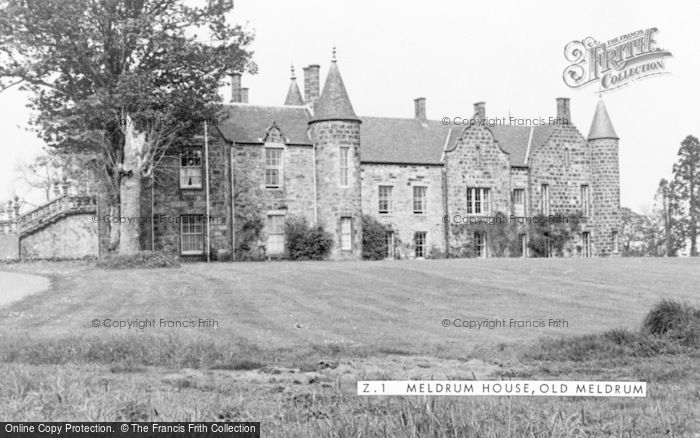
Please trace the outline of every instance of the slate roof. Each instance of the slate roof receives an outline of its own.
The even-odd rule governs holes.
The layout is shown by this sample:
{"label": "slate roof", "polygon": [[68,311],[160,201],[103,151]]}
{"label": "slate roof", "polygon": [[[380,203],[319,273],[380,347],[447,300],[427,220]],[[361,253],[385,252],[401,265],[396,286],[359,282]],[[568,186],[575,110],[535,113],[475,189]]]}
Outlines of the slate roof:
{"label": "slate roof", "polygon": [[285,100],[284,105],[303,105],[304,103],[302,95],[299,88],[295,77],[292,77],[290,83],[289,89]]}
{"label": "slate roof", "polygon": [[421,164],[441,164],[441,157],[449,129],[438,121],[427,120],[374,117],[362,117],[361,136],[361,161],[366,162]]}
{"label": "slate roof", "polygon": [[597,139],[619,139],[614,129],[607,111],[602,99],[598,101],[588,136],[588,140]]}
{"label": "slate roof", "polygon": [[307,133],[310,114],[307,108],[303,106],[264,106],[244,104],[232,104],[226,106],[218,121],[218,127],[226,138],[238,143],[262,143],[269,128],[274,121],[290,144],[306,144],[311,145],[312,143]]}
{"label": "slate roof", "polygon": [[331,63],[324,87],[319,98],[316,102],[314,108],[314,115],[312,121],[333,120],[358,120],[351,103],[335,60],[334,59]]}
{"label": "slate roof", "polygon": [[[361,162],[408,164],[442,164],[441,159],[446,146],[448,151],[453,149],[464,128],[456,126],[445,126],[439,121],[409,118],[361,117]],[[219,128],[227,139],[240,143],[262,143],[269,127],[275,122],[287,139],[287,143],[307,145],[313,144],[307,134],[309,120],[314,120],[305,106],[263,106],[244,104],[232,104],[225,107],[226,117],[219,119]],[[548,139],[554,126],[520,127],[499,125],[489,128],[502,149],[510,155],[511,166],[527,166],[526,158],[529,144],[531,153]]]}

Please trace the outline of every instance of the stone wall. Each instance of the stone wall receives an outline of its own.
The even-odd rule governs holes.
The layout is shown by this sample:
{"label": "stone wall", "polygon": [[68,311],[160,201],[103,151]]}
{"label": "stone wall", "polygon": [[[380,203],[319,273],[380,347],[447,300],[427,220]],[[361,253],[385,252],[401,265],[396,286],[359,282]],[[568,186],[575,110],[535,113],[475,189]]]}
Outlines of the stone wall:
{"label": "stone wall", "polygon": [[[543,145],[532,148],[530,158],[530,187],[528,199],[528,215],[534,217],[542,213],[542,184],[548,184],[550,204],[550,215],[574,216],[584,212],[581,185],[589,185],[589,201],[593,201],[592,178],[590,170],[591,152],[586,140],[574,125],[565,125],[561,124],[554,127],[550,136]],[[583,251],[580,232],[569,245],[565,255],[582,255]],[[591,214],[581,225],[581,232],[591,232],[594,218]],[[566,158],[567,150],[569,151],[569,162],[567,166]]]}
{"label": "stone wall", "polygon": [[[265,171],[265,144],[235,145],[231,151],[234,174],[235,212],[235,236],[239,247],[246,234],[244,229],[249,221],[258,218],[265,226],[268,213],[284,214],[289,218],[293,217],[306,218],[311,225],[315,219],[314,208],[314,169],[313,148],[309,145],[290,145],[269,143],[268,146],[283,147],[283,179],[281,188],[266,188],[264,179]],[[258,244],[264,248],[266,240],[267,230],[263,228]],[[248,254],[236,254],[240,257],[246,257]]]}
{"label": "stone wall", "polygon": [[0,231],[0,260],[14,260],[18,259],[19,255],[19,238],[17,232],[4,232]]}
{"label": "stone wall", "polygon": [[[361,257],[362,239],[362,224],[360,146],[360,123],[355,121],[322,121],[310,124],[311,136],[317,146],[315,163],[316,167],[318,223],[333,235],[334,243],[331,253],[331,258],[336,259],[347,258],[356,259]],[[341,217],[349,217],[352,221],[352,252],[341,251],[340,247],[341,225]],[[349,179],[347,187],[340,187],[340,174],[339,155],[341,146],[349,146]]]}
{"label": "stone wall", "polygon": [[478,125],[464,129],[454,149],[445,153],[446,193],[447,211],[443,212],[451,220],[448,229],[450,246],[449,251],[452,256],[464,255],[471,251],[473,236],[473,227],[463,223],[456,223],[455,218],[464,218],[472,216],[479,216],[467,213],[467,187],[484,188],[490,188],[490,212],[481,216],[495,216],[499,211],[509,217],[511,209],[510,203],[511,193],[510,175],[511,171],[508,154],[499,147],[489,129],[483,126]]}
{"label": "stone wall", "polygon": [[594,231],[592,235],[593,252],[597,255],[601,256],[616,255],[613,251],[613,231],[619,232],[621,224],[620,201],[618,139],[599,139],[589,141],[591,152],[591,169],[592,183],[591,198],[593,206],[593,215],[592,226]]}
{"label": "stone wall", "polygon": [[64,217],[20,239],[20,250],[21,258],[37,259],[58,258],[62,259],[81,258],[88,256],[98,256],[98,225],[94,218],[95,214],[77,214]]}
{"label": "stone wall", "polygon": [[[179,151],[175,151],[162,159],[155,174],[153,204],[152,208],[156,250],[174,251],[180,253],[181,246],[180,237],[181,215],[201,215],[210,228],[210,253],[213,260],[223,251],[231,251],[230,219],[231,215],[230,172],[229,147],[219,135],[209,133],[209,155],[208,162],[210,182],[210,207],[209,218],[206,218],[206,172],[204,168],[207,162],[204,152],[204,137],[199,137],[192,146],[202,147],[202,188],[180,188],[179,176],[180,166]],[[148,235],[149,231],[142,228],[142,239],[145,249],[149,249]],[[142,203],[148,204],[150,193],[147,182],[146,188],[143,192]],[[151,217],[151,212],[147,205],[142,205],[142,215],[147,218]],[[203,238],[206,252],[206,226]],[[192,258],[206,259],[206,254]]]}
{"label": "stone wall", "polygon": [[[534,216],[542,212],[541,192],[543,183],[549,185],[550,213],[555,214],[572,215],[583,210],[581,195],[581,185],[586,184],[590,186],[591,178],[589,170],[590,160],[590,152],[586,140],[573,125],[559,125],[554,128],[549,138],[544,144],[537,147],[533,146],[530,157],[530,181],[531,185],[530,202],[530,214]],[[569,165],[566,164],[566,152],[568,148],[570,157]]]}
{"label": "stone wall", "polygon": [[[444,253],[445,247],[443,213],[442,166],[377,164],[362,164],[362,205],[363,213],[374,217],[384,224],[389,225],[394,232],[395,256],[401,258],[414,258],[414,237],[416,232],[426,232],[426,253],[435,255]],[[393,210],[387,214],[380,214],[378,210],[378,194],[380,185],[385,186],[392,186]],[[413,203],[413,186],[426,187],[426,195],[427,203],[424,214],[414,214]]]}

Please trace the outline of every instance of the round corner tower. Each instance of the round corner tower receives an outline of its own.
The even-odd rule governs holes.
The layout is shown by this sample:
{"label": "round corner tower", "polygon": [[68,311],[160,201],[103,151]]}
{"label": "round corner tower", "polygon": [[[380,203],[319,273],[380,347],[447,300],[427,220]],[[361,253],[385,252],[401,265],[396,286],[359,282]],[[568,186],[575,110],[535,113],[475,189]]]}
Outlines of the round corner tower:
{"label": "round corner tower", "polygon": [[588,142],[590,149],[590,168],[592,195],[592,216],[591,225],[593,232],[592,238],[593,254],[600,256],[614,255],[617,248],[621,223],[620,206],[619,147],[619,138],[614,129],[603,101],[599,99],[588,136]]}
{"label": "round corner tower", "polygon": [[315,148],[316,212],[317,223],[333,235],[332,259],[357,259],[361,257],[362,249],[361,171],[360,164],[360,119],[356,116],[349,99],[334,55],[321,96],[314,105],[314,113],[309,123],[309,132]]}

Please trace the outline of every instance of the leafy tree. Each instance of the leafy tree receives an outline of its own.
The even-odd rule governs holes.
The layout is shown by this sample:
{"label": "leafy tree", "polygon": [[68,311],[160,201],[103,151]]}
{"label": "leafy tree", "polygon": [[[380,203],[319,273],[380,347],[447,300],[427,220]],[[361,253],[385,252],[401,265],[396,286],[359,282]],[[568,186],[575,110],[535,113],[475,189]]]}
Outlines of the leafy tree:
{"label": "leafy tree", "polygon": [[622,207],[621,212],[620,247],[622,255],[627,257],[634,256],[642,256],[649,255],[654,256],[663,255],[664,251],[662,247],[662,230],[656,224],[653,217],[647,214],[639,214],[626,207]]}
{"label": "leafy tree", "polygon": [[[655,197],[654,217],[655,217],[656,230],[649,230],[649,240],[652,246],[656,247],[656,251],[659,255],[676,256],[679,250],[683,247],[686,233],[686,213],[681,195],[681,191],[676,181],[669,181],[661,179]],[[658,240],[655,244],[653,241],[654,238]]]}
{"label": "leafy tree", "polygon": [[387,234],[390,230],[389,226],[384,225],[371,215],[362,215],[362,257],[366,260],[381,260],[385,258],[388,252],[387,243]]}
{"label": "leafy tree", "polygon": [[[198,7],[185,0],[5,0],[0,5],[0,90],[17,85],[31,92],[30,107],[37,113],[32,125],[50,147],[63,151],[90,152],[97,159],[110,193],[112,215],[139,216],[140,179],[150,175],[164,151],[186,141],[201,130],[201,120],[214,118],[220,98],[218,90],[230,72],[255,71],[248,48],[253,36],[241,27],[228,24],[224,16],[233,9],[233,0],[207,0]],[[138,227],[121,226],[118,252],[128,254],[139,250]]]}
{"label": "leafy tree", "polygon": [[675,193],[687,206],[687,213],[684,218],[685,222],[685,235],[690,241],[690,256],[698,256],[697,245],[698,228],[700,219],[700,143],[696,137],[689,135],[681,142],[681,146],[678,152],[678,160],[673,169],[675,188]]}
{"label": "leafy tree", "polygon": [[40,155],[29,163],[23,163],[16,166],[15,172],[17,176],[17,182],[20,187],[28,192],[39,191],[43,194],[44,200],[48,202],[51,198],[55,186],[69,182],[81,195],[96,191],[94,161],[89,156],[77,154],[60,154],[53,150],[49,150],[46,154]]}

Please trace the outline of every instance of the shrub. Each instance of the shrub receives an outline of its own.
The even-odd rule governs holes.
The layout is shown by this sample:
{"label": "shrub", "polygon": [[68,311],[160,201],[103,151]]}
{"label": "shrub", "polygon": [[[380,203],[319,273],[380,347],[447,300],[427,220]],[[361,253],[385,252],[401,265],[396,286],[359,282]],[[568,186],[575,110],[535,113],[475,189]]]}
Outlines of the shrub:
{"label": "shrub", "polygon": [[289,218],[285,224],[285,233],[287,254],[291,260],[322,260],[326,258],[329,253],[333,243],[333,237],[320,226],[310,226],[305,218]]}
{"label": "shrub", "polygon": [[236,213],[236,220],[242,223],[241,228],[236,231],[236,243],[235,252],[236,260],[241,261],[256,261],[265,259],[265,252],[258,245],[264,224],[262,219],[259,215],[247,212]]}
{"label": "shrub", "polygon": [[691,326],[700,318],[700,312],[688,304],[669,299],[663,299],[650,310],[644,319],[642,326],[643,330],[655,335],[664,335],[671,331],[677,331],[686,329]]}
{"label": "shrub", "polygon": [[362,245],[362,257],[366,260],[380,260],[385,258],[387,253],[387,240],[386,236],[390,229],[391,228],[381,223],[373,217],[369,215],[362,215],[362,230],[363,234]]}
{"label": "shrub", "polygon": [[129,269],[142,268],[146,269],[155,268],[180,268],[180,261],[177,255],[171,252],[159,251],[143,251],[133,255],[110,255],[101,260],[97,261],[96,266],[105,269]]}
{"label": "shrub", "polygon": [[[580,230],[580,224],[583,219],[582,213],[579,213],[575,215],[558,217],[554,216],[539,215],[535,217],[530,225],[529,241],[528,245],[532,257],[547,257],[550,246],[554,255],[559,256],[564,255],[564,248]],[[555,221],[555,219],[563,218],[567,221]]]}

